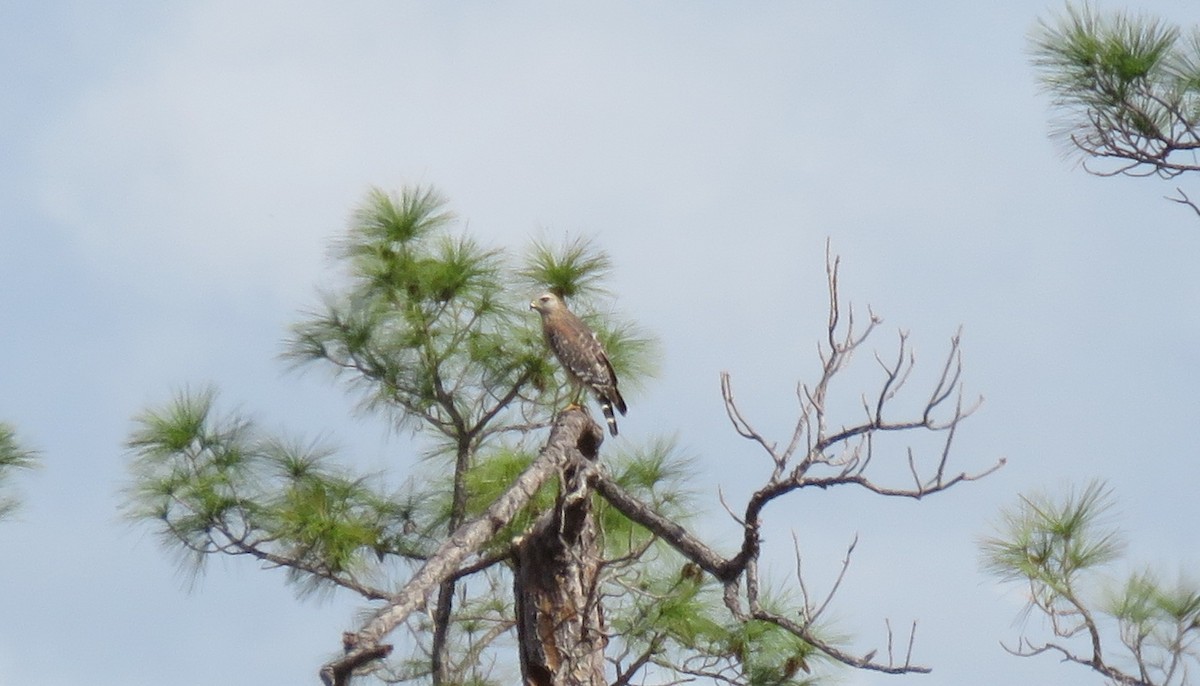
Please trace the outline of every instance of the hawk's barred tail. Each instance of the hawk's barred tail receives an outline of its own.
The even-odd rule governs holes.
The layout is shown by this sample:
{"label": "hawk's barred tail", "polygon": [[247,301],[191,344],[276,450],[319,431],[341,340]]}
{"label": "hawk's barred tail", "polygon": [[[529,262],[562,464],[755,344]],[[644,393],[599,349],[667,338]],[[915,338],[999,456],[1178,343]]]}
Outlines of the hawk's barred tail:
{"label": "hawk's barred tail", "polygon": [[604,415],[608,425],[610,433],[614,437],[618,435],[618,430],[612,404],[608,399],[601,399],[601,410]]}
{"label": "hawk's barred tail", "polygon": [[612,390],[612,400],[615,405],[617,410],[621,413],[622,416],[626,415],[627,411],[627,407],[625,401],[614,383]]}

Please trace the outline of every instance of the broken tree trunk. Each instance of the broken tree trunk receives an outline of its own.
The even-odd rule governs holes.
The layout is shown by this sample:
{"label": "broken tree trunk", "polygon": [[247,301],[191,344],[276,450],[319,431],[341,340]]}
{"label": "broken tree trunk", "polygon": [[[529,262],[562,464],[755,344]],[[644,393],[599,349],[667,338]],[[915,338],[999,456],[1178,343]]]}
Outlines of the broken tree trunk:
{"label": "broken tree trunk", "polygon": [[[563,464],[559,492],[554,509],[539,519],[532,531],[514,542],[514,594],[521,668],[525,686],[604,686],[604,651],[607,641],[598,590],[601,554],[592,502],[585,472],[587,465],[579,460]],[[591,426],[582,431],[578,445],[580,454],[589,461],[595,461],[604,432],[592,421]]]}
{"label": "broken tree trunk", "polygon": [[[580,465],[595,460],[604,433],[585,411],[575,408],[564,411],[557,417],[547,443],[535,461],[517,478],[516,482],[481,515],[460,527],[426,561],[407,583],[355,631],[342,634],[342,655],[324,664],[319,674],[325,686],[346,686],[357,673],[369,671],[376,662],[390,654],[392,646],[381,641],[414,611],[424,606],[428,596],[438,585],[454,574],[468,557],[477,552],[525,506],[536,491],[558,470],[565,485],[583,478],[574,476]],[[590,523],[590,508],[582,491],[563,490],[553,514],[553,520],[575,522],[569,528],[579,537],[586,530],[594,546],[595,536],[594,523]],[[599,641],[599,649],[603,649],[603,635],[592,632],[602,624],[598,619],[578,634],[589,641]],[[595,575],[595,568],[587,577],[568,573],[562,578],[582,580],[590,593]],[[584,502],[586,517],[579,518],[579,510],[568,497],[575,491]],[[603,684],[603,681],[577,681],[543,682],[526,680],[531,684]],[[593,659],[602,678],[602,652],[597,651]],[[563,634],[554,645],[559,652],[568,647]],[[559,531],[559,525],[548,525],[552,531]],[[535,563],[533,569],[547,569]],[[570,651],[572,656],[581,655],[579,651]],[[522,650],[522,666],[527,660]]]}

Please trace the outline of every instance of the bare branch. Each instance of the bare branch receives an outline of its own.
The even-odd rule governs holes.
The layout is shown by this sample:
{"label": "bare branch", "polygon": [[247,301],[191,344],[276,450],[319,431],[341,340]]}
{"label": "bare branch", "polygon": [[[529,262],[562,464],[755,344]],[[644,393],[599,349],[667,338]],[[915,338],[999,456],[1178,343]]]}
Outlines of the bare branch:
{"label": "bare branch", "polygon": [[1167,200],[1188,206],[1200,217],[1200,207],[1187,196],[1182,189],[1177,187],[1175,191],[1179,194],[1178,198],[1170,196],[1164,196]]}
{"label": "bare branch", "polygon": [[614,681],[611,686],[627,686],[631,683],[631,679],[643,668],[650,663],[653,656],[660,650],[663,639],[663,634],[658,634],[650,641],[646,650],[623,671],[618,668],[617,678]]}
{"label": "bare branch", "polygon": [[724,581],[739,573],[740,569],[734,570],[730,568],[730,563],[676,521],[659,513],[620,487],[602,468],[589,473],[590,484],[609,504],[633,521],[641,525],[676,549],[688,559],[718,579]]}
{"label": "bare branch", "polygon": [[743,437],[759,443],[773,459],[777,466],[781,466],[782,462],[780,457],[776,452],[774,444],[770,444],[755,430],[749,424],[742,415],[734,402],[730,379],[728,372],[720,372],[720,382],[722,395],[727,414],[737,433]]}
{"label": "bare branch", "polygon": [[454,572],[448,579],[455,581],[488,569],[503,561],[508,560],[511,556],[511,551],[507,550],[503,550],[480,558],[471,564],[465,565]]}
{"label": "bare branch", "polygon": [[[852,554],[858,542],[857,533],[848,547],[837,577],[825,598],[816,610],[812,611],[806,599],[804,610],[805,614],[805,628],[814,625],[827,608],[840,587],[850,564]],[[800,578],[799,551],[798,542],[796,546],[797,568],[797,577]]]}
{"label": "bare branch", "polygon": [[745,521],[731,509],[726,501],[723,493],[723,489],[718,484],[718,498],[721,505],[735,522],[741,526],[745,527]]}
{"label": "bare branch", "polygon": [[1112,667],[1101,661],[1096,661],[1095,657],[1089,658],[1081,656],[1058,644],[1052,643],[1036,645],[1024,639],[1020,639],[1017,648],[1012,648],[1001,642],[1002,648],[1014,656],[1023,657],[1030,657],[1049,652],[1057,653],[1065,661],[1086,666],[1109,678],[1114,682],[1126,686],[1159,686],[1150,681],[1134,677]]}
{"label": "bare branch", "polygon": [[874,422],[881,425],[884,423],[883,416],[883,409],[885,404],[894,398],[896,393],[901,389],[915,365],[915,355],[908,350],[906,365],[906,353],[908,333],[902,330],[899,334],[899,342],[896,362],[890,366],[884,363],[876,352],[875,358],[886,373],[886,379],[878,395],[874,413]]}
{"label": "bare branch", "polygon": [[915,635],[918,621],[914,620],[911,628],[906,654],[905,664],[910,664],[912,653],[915,641]]}
{"label": "bare branch", "polygon": [[874,662],[875,650],[860,657],[851,654],[829,643],[814,635],[804,626],[786,617],[759,609],[760,610],[752,614],[754,618],[780,627],[795,635],[827,655],[841,663],[856,668],[892,674],[919,673],[929,673],[931,668],[914,664],[908,659],[902,664],[896,664],[889,659],[889,664]]}

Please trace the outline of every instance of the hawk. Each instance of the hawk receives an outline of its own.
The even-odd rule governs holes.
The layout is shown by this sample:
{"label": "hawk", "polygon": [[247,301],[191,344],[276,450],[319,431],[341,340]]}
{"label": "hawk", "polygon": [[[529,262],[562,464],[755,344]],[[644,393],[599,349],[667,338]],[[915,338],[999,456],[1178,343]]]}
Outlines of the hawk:
{"label": "hawk", "polygon": [[548,344],[574,386],[588,389],[598,400],[612,436],[618,436],[618,430],[613,408],[625,415],[628,408],[618,389],[618,380],[603,348],[595,334],[581,319],[569,310],[564,302],[557,294],[547,292],[531,302],[530,307],[541,315],[544,335]]}

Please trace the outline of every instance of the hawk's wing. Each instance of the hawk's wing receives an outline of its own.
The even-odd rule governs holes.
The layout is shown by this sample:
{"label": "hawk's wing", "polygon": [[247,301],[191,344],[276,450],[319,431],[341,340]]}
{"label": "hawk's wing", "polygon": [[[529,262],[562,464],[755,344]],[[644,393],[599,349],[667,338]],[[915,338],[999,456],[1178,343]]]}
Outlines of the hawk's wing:
{"label": "hawk's wing", "polygon": [[617,435],[616,423],[612,408],[616,407],[621,414],[625,414],[627,409],[625,402],[617,387],[617,377],[599,340],[586,324],[569,310],[562,309],[552,313],[543,320],[546,338],[552,350],[573,382],[588,388],[599,400],[613,435]]}

